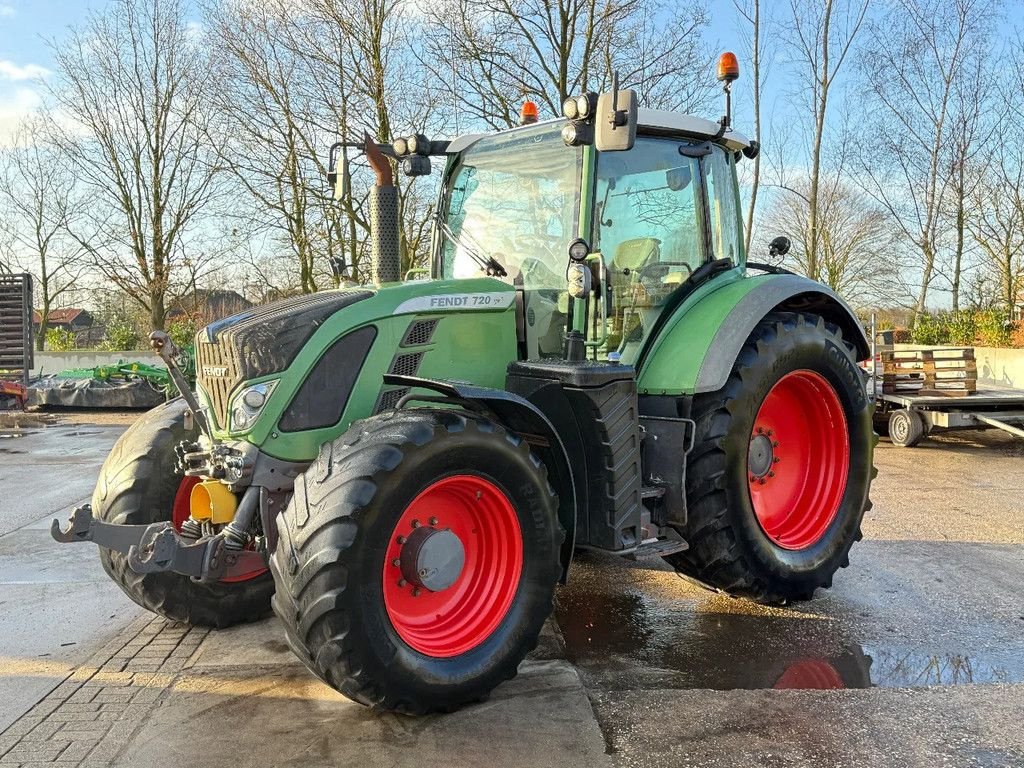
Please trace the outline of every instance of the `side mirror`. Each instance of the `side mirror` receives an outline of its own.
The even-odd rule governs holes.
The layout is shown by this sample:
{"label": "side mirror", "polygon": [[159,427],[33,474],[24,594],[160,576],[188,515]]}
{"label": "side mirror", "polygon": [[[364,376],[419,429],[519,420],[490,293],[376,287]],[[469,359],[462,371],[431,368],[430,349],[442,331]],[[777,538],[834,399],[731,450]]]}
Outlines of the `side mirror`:
{"label": "side mirror", "polygon": [[330,148],[328,166],[327,180],[333,191],[333,199],[342,201],[348,194],[350,177],[349,172],[348,159],[344,143],[340,142],[335,144]]}
{"label": "side mirror", "polygon": [[773,257],[783,256],[788,253],[791,247],[791,242],[786,236],[778,236],[771,241],[769,245],[769,254]]}
{"label": "side mirror", "polygon": [[344,256],[333,256],[329,261],[333,276],[337,279],[340,280],[344,278],[347,267],[347,263]]}
{"label": "side mirror", "polygon": [[599,95],[595,117],[595,146],[600,151],[622,151],[632,149],[637,133],[637,98],[634,89],[618,90],[618,73],[614,73],[612,91]]}

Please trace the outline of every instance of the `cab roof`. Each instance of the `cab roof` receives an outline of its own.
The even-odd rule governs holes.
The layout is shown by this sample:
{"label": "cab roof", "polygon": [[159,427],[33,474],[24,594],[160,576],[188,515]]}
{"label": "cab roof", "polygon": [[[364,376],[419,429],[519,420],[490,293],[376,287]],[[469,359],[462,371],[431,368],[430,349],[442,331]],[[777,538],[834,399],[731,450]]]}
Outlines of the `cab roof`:
{"label": "cab roof", "polygon": [[[696,139],[714,140],[721,128],[720,123],[704,118],[667,111],[642,108],[638,108],[638,133],[650,135],[682,136]],[[750,145],[750,141],[743,135],[732,129],[728,129],[717,141],[729,149],[737,152]],[[459,136],[452,140],[447,149],[447,153],[457,153],[465,150],[478,140],[494,133],[475,133]],[[565,118],[559,117],[524,126],[515,127],[501,133],[520,130],[538,125],[565,123]]]}

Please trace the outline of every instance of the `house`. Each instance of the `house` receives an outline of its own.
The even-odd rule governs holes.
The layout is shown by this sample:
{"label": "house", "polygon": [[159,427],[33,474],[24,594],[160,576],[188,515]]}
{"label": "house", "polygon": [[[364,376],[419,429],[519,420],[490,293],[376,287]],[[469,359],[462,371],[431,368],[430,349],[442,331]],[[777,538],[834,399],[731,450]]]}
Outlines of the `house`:
{"label": "house", "polygon": [[[93,316],[87,311],[80,308],[63,308],[50,311],[47,321],[47,328],[57,328],[77,333],[88,330],[93,324]],[[34,330],[38,335],[42,317],[40,310],[33,310],[33,317]]]}
{"label": "house", "polygon": [[253,306],[252,302],[233,290],[198,289],[171,300],[166,314],[168,322],[185,317],[191,318],[205,324],[243,311]]}

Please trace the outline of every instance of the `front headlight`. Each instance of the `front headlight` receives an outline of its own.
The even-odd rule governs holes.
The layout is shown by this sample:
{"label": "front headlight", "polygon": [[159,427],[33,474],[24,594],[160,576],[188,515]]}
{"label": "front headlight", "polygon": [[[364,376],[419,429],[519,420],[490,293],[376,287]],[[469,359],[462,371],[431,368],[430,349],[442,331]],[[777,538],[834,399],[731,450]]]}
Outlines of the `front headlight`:
{"label": "front headlight", "polygon": [[278,381],[274,380],[256,384],[241,390],[232,398],[231,419],[231,431],[237,431],[247,429],[256,421]]}

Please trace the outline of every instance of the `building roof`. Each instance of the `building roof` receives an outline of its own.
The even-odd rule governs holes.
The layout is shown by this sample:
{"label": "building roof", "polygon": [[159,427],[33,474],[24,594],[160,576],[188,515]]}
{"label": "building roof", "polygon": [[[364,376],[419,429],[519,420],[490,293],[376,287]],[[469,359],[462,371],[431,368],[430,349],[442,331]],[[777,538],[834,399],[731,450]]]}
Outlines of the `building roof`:
{"label": "building roof", "polygon": [[[50,311],[47,322],[51,324],[55,323],[70,324],[86,311],[81,308],[66,308],[64,309],[58,309]],[[37,325],[41,323],[42,317],[40,310],[33,310],[33,323]]]}

